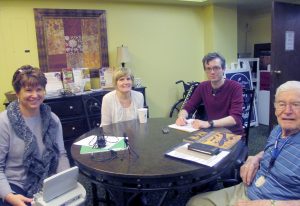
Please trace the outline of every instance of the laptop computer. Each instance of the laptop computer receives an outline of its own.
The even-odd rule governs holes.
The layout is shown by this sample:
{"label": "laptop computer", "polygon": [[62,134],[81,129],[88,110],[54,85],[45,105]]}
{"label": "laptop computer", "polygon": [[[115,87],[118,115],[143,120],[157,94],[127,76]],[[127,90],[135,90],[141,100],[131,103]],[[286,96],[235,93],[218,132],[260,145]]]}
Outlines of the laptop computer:
{"label": "laptop computer", "polygon": [[42,195],[44,202],[48,202],[57,197],[77,187],[77,182],[79,171],[78,167],[76,166],[71,168],[70,168],[45,179],[43,183],[43,191]]}

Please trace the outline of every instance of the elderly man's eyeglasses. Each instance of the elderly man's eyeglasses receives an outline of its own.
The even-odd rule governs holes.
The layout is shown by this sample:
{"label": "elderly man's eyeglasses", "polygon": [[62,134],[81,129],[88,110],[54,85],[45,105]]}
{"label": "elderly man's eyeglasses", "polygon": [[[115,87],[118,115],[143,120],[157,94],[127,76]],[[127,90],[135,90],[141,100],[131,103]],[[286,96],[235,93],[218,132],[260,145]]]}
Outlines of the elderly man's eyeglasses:
{"label": "elderly man's eyeglasses", "polygon": [[288,103],[280,101],[279,102],[275,102],[275,109],[281,111],[286,109],[288,105],[289,107],[290,105],[290,108],[294,111],[299,110],[300,108],[300,102],[294,102]]}
{"label": "elderly man's eyeglasses", "polygon": [[219,66],[215,66],[211,67],[205,67],[205,71],[208,72],[215,71],[213,72],[221,70],[222,68]]}

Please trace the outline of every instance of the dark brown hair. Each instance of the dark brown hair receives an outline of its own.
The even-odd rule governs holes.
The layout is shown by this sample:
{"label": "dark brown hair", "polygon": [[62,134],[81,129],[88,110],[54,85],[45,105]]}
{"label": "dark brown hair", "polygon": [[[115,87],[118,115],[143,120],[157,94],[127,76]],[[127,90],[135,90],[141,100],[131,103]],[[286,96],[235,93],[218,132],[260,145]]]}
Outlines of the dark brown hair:
{"label": "dark brown hair", "polygon": [[17,69],[13,76],[12,83],[14,89],[16,93],[19,93],[22,87],[26,87],[29,86],[33,87],[37,86],[41,86],[45,89],[47,82],[47,80],[44,74],[39,68],[33,67],[29,65],[25,65]]}
{"label": "dark brown hair", "polygon": [[220,54],[216,52],[211,52],[213,53],[209,53],[203,57],[202,61],[204,70],[205,68],[205,64],[207,64],[211,61],[217,58],[221,60],[221,65],[222,69],[225,69],[226,65],[226,62],[224,57]]}

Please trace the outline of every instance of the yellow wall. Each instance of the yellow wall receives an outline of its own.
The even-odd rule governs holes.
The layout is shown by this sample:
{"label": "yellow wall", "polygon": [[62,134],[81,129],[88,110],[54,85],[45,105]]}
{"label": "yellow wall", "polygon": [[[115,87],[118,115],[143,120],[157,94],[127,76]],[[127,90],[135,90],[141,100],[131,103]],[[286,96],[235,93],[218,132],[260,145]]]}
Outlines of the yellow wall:
{"label": "yellow wall", "polygon": [[228,69],[230,67],[230,63],[232,62],[236,62],[237,60],[237,9],[234,7],[225,7],[215,6],[215,18],[214,33],[213,31],[214,37],[214,50],[218,51],[226,57]]}
{"label": "yellow wall", "polygon": [[[186,81],[201,81],[205,79],[201,63],[202,56],[210,50],[203,48],[206,43],[204,35],[205,28],[209,27],[213,28],[213,33],[218,31],[218,27],[222,25],[210,23],[215,20],[209,18],[212,11],[197,7],[145,4],[101,3],[94,1],[59,1],[0,1],[0,44],[2,48],[0,52],[0,93],[1,91],[0,102],[4,101],[4,92],[11,89],[11,78],[15,69],[24,64],[30,64],[38,66],[38,60],[33,8],[91,9],[106,10],[107,16],[108,45],[110,65],[116,66],[116,48],[122,44],[128,46],[132,61],[126,65],[133,70],[136,77],[140,77],[147,88],[146,93],[151,117],[162,117],[167,115],[173,102],[180,97],[181,91],[180,86],[175,85],[175,81],[182,79]],[[213,45],[212,49],[223,52],[225,57],[231,58],[236,55],[235,41],[236,29],[230,27],[232,23],[223,25],[227,28],[221,34],[214,34],[211,44]],[[236,14],[235,10],[220,7],[216,10],[221,13],[213,17],[218,20],[229,17],[231,22]],[[25,53],[24,49],[30,49],[31,53]],[[223,41],[213,42],[222,37]],[[204,12],[209,17],[203,18]],[[5,109],[1,104],[0,110]]]}
{"label": "yellow wall", "polygon": [[214,50],[214,38],[213,34],[214,30],[214,7],[211,5],[204,7],[202,14],[203,21],[205,22],[204,27],[204,52],[207,53]]}
{"label": "yellow wall", "polygon": [[227,7],[213,6],[211,5],[204,8],[204,11],[202,16],[204,20],[205,24],[204,39],[205,39],[204,48],[204,53],[209,53],[207,52],[215,51],[219,52],[224,55],[224,56],[227,61],[228,69],[231,62],[237,62],[237,11],[235,7]]}

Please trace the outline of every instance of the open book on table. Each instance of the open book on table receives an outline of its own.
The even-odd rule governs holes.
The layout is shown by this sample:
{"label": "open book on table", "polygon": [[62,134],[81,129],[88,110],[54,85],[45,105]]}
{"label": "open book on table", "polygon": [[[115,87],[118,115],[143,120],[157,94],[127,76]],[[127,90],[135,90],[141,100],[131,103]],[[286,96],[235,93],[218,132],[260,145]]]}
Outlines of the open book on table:
{"label": "open book on table", "polygon": [[188,143],[197,142],[209,145],[223,149],[230,149],[240,140],[242,136],[241,135],[237,135],[229,132],[216,131],[200,130],[190,136],[183,139],[184,142],[190,142]]}

